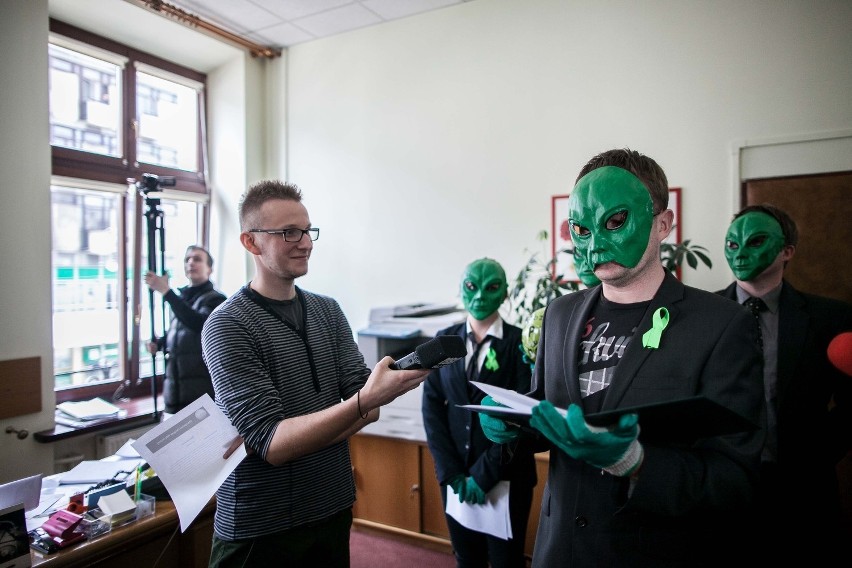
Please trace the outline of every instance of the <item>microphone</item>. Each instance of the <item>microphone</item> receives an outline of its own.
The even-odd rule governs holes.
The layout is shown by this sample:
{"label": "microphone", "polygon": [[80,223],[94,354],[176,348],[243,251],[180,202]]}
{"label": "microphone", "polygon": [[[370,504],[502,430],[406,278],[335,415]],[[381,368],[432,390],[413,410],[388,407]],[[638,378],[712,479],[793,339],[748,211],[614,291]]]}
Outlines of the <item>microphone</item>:
{"label": "microphone", "polygon": [[466,356],[467,350],[463,337],[456,335],[440,335],[416,347],[414,352],[396,361],[390,365],[391,369],[400,370],[429,368],[434,369],[448,365]]}
{"label": "microphone", "polygon": [[848,376],[852,376],[852,332],[843,332],[834,337],[829,344],[827,350],[828,359],[836,368]]}

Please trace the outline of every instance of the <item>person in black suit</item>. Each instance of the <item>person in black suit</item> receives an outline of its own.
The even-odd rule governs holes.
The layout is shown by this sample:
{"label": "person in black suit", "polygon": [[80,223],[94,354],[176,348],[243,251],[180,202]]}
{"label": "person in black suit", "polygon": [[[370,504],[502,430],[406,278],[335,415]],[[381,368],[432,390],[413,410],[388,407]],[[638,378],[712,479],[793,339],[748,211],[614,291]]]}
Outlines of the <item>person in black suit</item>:
{"label": "person in black suit", "polygon": [[507,296],[508,285],[504,269],[493,259],[483,258],[470,263],[463,272],[461,293],[468,316],[466,322],[443,329],[437,335],[461,335],[468,344],[468,357],[431,371],[424,384],[422,411],[428,445],[434,459],[437,479],[441,486],[445,510],[449,498],[473,505],[485,504],[489,492],[502,480],[509,481],[509,509],[512,538],[507,540],[465,527],[449,514],[445,515],[458,567],[520,568],[525,567],[524,544],[536,475],[533,454],[528,450],[517,450],[516,443],[505,445],[492,443],[483,434],[475,413],[457,405],[480,404],[485,394],[469,382],[473,380],[521,392],[530,389],[531,372],[521,350],[521,329],[504,321],[498,311]]}
{"label": "person in black suit", "polygon": [[833,366],[827,356],[828,344],[838,334],[852,330],[852,304],[801,292],[784,279],[784,270],[795,254],[798,241],[798,230],[795,222],[785,211],[771,204],[747,206],[735,215],[725,237],[725,255],[736,281],[717,293],[743,304],[750,305],[758,298],[762,303],[753,308],[760,325],[764,358],[764,380],[767,409],[768,436],[762,453],[760,498],[754,528],[760,535],[762,561],[789,559],[793,553],[806,553],[813,560],[840,558],[848,553],[842,545],[851,535],[844,532],[836,466],[852,447],[852,380]]}
{"label": "person in black suit", "polygon": [[[748,536],[736,520],[754,494],[764,436],[761,425],[763,404],[762,369],[756,329],[748,313],[735,303],[710,292],[683,285],[661,265],[660,245],[672,229],[673,213],[668,207],[668,183],[664,171],[653,159],[630,149],[614,149],[595,156],[582,168],[569,200],[569,221],[573,243],[602,284],[554,299],[546,308],[536,356],[531,397],[542,401],[532,408],[530,426],[539,433],[538,439],[497,417],[479,414],[486,436],[495,441],[519,440],[550,451],[548,480],[544,492],[533,558],[533,567],[718,566],[730,561],[731,548],[747,543]],[[690,435],[688,421],[672,421],[667,432],[643,433],[641,415],[627,411],[608,427],[592,427],[585,419],[586,414],[703,396],[751,421],[753,429],[700,437]]]}

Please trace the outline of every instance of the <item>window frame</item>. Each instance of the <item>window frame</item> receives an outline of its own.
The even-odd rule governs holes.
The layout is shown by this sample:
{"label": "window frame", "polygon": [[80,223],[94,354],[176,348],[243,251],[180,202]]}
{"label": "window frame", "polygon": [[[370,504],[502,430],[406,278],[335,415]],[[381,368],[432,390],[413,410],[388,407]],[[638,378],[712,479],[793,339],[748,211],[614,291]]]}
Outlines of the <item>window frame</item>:
{"label": "window frame", "polygon": [[[120,379],[72,387],[54,388],[57,403],[101,396],[106,397],[115,396],[120,389],[122,397],[151,396],[153,389],[148,377],[140,377],[140,339],[144,334],[136,311],[144,296],[141,235],[144,231],[143,223],[128,218],[127,209],[135,195],[135,211],[145,199],[129,189],[142,179],[143,173],[174,177],[176,183],[161,195],[179,199],[182,194],[199,205],[199,229],[198,242],[208,248],[210,213],[209,209],[210,191],[206,176],[206,75],[52,18],[49,23],[51,38],[55,35],[114,54],[126,61],[120,76],[122,83],[122,112],[121,156],[116,157],[51,145],[51,167],[53,184],[63,185],[62,181],[80,180],[80,187],[87,187],[87,182],[117,184],[128,187],[128,192],[121,196],[120,205],[124,213],[119,220],[119,240],[118,244],[119,274],[125,274],[132,268],[133,279],[119,289],[119,345],[130,346],[119,359]],[[199,85],[196,166],[195,172],[136,161],[136,82],[137,62],[143,73],[153,68],[188,80]],[[158,392],[162,392],[162,376],[157,374]]]}

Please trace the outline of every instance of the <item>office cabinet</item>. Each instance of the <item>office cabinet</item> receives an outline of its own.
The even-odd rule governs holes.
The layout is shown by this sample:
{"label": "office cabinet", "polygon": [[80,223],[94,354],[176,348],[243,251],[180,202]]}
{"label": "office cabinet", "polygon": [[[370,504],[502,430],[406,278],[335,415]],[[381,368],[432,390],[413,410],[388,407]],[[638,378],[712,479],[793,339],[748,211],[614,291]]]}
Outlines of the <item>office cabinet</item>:
{"label": "office cabinet", "polygon": [[[434,542],[443,542],[450,549],[449,538],[439,486],[435,474],[433,459],[426,443],[422,442],[359,433],[350,439],[350,448],[355,478],[357,495],[353,513],[356,521],[363,521],[374,527]],[[526,554],[531,557],[537,529],[543,488],[547,477],[548,457],[546,453],[536,455],[536,465],[539,482],[535,488],[525,546]]]}

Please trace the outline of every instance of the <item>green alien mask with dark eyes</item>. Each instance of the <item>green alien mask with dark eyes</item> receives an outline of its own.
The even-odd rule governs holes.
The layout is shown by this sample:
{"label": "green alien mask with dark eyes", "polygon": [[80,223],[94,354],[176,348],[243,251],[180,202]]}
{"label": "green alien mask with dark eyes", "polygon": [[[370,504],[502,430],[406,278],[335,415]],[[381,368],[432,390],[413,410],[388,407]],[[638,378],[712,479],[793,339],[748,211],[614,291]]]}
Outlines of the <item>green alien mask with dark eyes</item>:
{"label": "green alien mask with dark eyes", "polygon": [[785,245],[785,238],[781,227],[777,220],[770,215],[759,211],[752,211],[735,219],[730,225],[726,235],[725,254],[727,262],[737,279],[741,281],[747,281],[751,280],[760,274],[773,263]]}
{"label": "green alien mask with dark eyes", "polygon": [[628,268],[633,268],[638,264],[647,247],[653,222],[653,204],[648,190],[639,178],[626,170],[613,166],[605,166],[591,171],[578,181],[569,197],[569,223],[575,248],[580,258],[578,266],[593,270],[596,266],[609,262],[614,262]]}
{"label": "green alien mask with dark eyes", "polygon": [[498,310],[507,296],[508,284],[505,272],[501,265],[493,259],[483,258],[472,262],[466,267],[462,277],[461,288],[461,293],[465,309],[477,320],[483,320]]}

